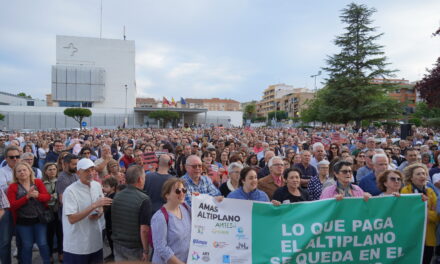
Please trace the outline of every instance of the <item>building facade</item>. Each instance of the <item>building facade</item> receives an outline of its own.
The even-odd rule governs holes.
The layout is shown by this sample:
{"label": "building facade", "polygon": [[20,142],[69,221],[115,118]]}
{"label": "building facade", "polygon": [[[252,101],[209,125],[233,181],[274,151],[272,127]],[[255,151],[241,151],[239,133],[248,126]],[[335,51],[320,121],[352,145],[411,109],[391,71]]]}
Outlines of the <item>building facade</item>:
{"label": "building facade", "polygon": [[135,60],[135,42],[131,40],[103,39],[86,37],[56,36],[56,65],[52,65],[52,100],[54,106],[67,107],[88,107],[99,108],[132,109],[136,103]]}
{"label": "building facade", "polygon": [[277,84],[275,85],[271,85],[263,91],[262,100],[256,103],[257,115],[261,117],[267,117],[269,112],[276,111],[285,111],[288,113],[288,117],[299,117],[302,110],[307,109],[306,101],[314,98],[314,92],[309,90],[305,88],[294,88],[293,86],[284,84]]}
{"label": "building facade", "polygon": [[405,105],[405,112],[409,113],[413,113],[415,111],[416,103],[418,100],[417,92],[415,88],[415,83],[410,83],[409,80],[401,79],[373,79],[372,84],[383,84],[385,83],[389,84],[393,84],[395,89],[388,93],[389,96],[397,100]]}

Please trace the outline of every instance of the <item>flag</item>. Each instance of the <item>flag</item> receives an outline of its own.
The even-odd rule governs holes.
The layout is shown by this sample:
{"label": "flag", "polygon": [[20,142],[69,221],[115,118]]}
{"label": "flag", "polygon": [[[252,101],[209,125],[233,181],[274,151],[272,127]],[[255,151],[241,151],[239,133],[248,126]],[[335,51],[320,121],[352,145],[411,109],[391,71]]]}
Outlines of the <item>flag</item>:
{"label": "flag", "polygon": [[182,96],[180,100],[180,101],[182,105],[186,105],[186,102],[184,98]]}
{"label": "flag", "polygon": [[164,97],[163,98],[162,104],[165,105],[170,105],[169,101]]}
{"label": "flag", "polygon": [[175,106],[176,104],[176,103],[173,97],[172,96],[171,105]]}

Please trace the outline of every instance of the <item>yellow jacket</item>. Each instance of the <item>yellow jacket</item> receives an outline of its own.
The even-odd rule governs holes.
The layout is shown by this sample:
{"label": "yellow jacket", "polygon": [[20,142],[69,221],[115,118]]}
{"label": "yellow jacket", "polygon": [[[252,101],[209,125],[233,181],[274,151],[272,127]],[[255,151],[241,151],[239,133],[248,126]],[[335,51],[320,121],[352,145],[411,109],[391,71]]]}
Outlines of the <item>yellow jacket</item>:
{"label": "yellow jacket", "polygon": [[[434,191],[430,188],[426,188],[428,199],[427,209],[428,209],[426,234],[425,241],[425,245],[428,246],[434,247],[437,245],[436,236],[436,228],[440,218],[436,211],[437,197]],[[413,189],[411,184],[405,186],[401,189],[401,193],[404,194],[411,194],[413,193]]]}

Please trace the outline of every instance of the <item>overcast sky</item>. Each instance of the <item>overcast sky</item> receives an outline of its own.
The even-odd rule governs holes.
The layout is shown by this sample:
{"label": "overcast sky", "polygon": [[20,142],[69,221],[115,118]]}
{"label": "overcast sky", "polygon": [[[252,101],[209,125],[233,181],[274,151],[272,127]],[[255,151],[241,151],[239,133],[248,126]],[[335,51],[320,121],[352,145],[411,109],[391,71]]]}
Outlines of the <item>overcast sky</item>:
{"label": "overcast sky", "polygon": [[[344,31],[339,18],[340,10],[352,1],[334,0],[301,1],[297,0],[143,0],[134,1],[103,0],[103,38],[122,38],[125,24],[127,38],[136,42],[136,73],[138,96],[159,98],[173,96],[177,101],[179,97],[205,98],[217,97],[234,99],[242,102],[261,98],[262,92],[269,84],[284,83],[298,87],[314,88],[314,81],[310,76],[317,73],[325,64],[325,57],[336,53],[339,49],[332,44],[335,37]],[[24,92],[40,99],[51,92],[51,65],[55,64],[55,49],[56,35],[99,37],[100,27],[100,0],[73,0],[67,1],[55,0],[2,1],[0,9],[0,91],[13,93]],[[427,67],[431,67],[440,55],[440,38],[431,35],[440,25],[440,0],[370,0],[366,1],[354,1],[378,9],[373,17],[375,26],[385,34],[380,40],[392,69],[397,69],[396,77],[416,81],[422,77]],[[317,78],[319,89],[324,76]]]}

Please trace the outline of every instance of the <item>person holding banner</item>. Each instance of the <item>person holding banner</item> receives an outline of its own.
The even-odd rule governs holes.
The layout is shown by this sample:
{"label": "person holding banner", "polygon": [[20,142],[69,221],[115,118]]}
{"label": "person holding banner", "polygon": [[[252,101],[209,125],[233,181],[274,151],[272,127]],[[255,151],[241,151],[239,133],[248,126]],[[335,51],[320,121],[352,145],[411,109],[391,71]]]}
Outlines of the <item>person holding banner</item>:
{"label": "person holding banner", "polygon": [[402,186],[403,179],[403,175],[400,171],[394,170],[386,170],[378,176],[377,184],[378,188],[383,192],[378,196],[390,196],[388,195],[400,196],[400,190]]}
{"label": "person holding banner", "polygon": [[366,202],[371,196],[370,194],[365,192],[358,186],[351,183],[352,178],[353,176],[351,167],[352,163],[345,161],[339,161],[334,165],[333,170],[336,180],[336,184],[330,186],[324,189],[322,192],[320,199],[336,198],[336,200],[340,200],[346,197],[363,197]]}
{"label": "person holding banner", "polygon": [[165,264],[169,263],[178,264],[182,264],[186,262],[189,250],[191,238],[191,212],[188,205],[184,204],[187,190],[184,186],[184,180],[177,178],[170,178],[164,184],[162,190],[162,197],[166,202],[161,209],[154,214],[151,221],[152,237],[154,248],[152,263],[157,264]]}
{"label": "person holding banner", "polygon": [[432,258],[434,254],[434,249],[437,244],[436,235],[436,231],[437,225],[440,219],[436,211],[437,197],[433,189],[427,187],[428,169],[424,164],[419,163],[415,163],[406,167],[403,172],[404,174],[404,181],[405,185],[400,192],[403,194],[418,193],[422,194],[422,199],[428,202],[427,207],[428,211],[427,218],[426,234],[425,239],[425,244],[423,256],[423,264],[427,264],[431,263]]}
{"label": "person holding banner", "polygon": [[278,201],[281,203],[286,204],[298,202],[309,201],[310,199],[309,195],[306,189],[301,188],[300,183],[301,175],[301,171],[296,168],[290,168],[285,170],[283,176],[285,182],[285,186],[278,188],[273,195],[273,199]]}
{"label": "person holding banner", "polygon": [[268,202],[270,201],[268,195],[263,191],[257,189],[258,183],[257,172],[252,168],[248,167],[241,170],[240,174],[239,185],[240,187],[234,191],[230,193],[227,197],[228,198],[257,201]]}
{"label": "person holding banner", "polygon": [[186,164],[185,166],[187,173],[181,177],[185,183],[185,186],[188,190],[185,197],[185,200],[188,205],[191,205],[191,196],[194,194],[208,194],[215,197],[220,202],[223,198],[219,190],[214,185],[209,177],[201,175],[202,171],[202,162],[199,157],[195,155],[190,155],[186,160]]}

